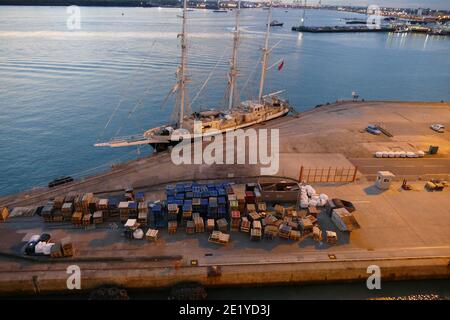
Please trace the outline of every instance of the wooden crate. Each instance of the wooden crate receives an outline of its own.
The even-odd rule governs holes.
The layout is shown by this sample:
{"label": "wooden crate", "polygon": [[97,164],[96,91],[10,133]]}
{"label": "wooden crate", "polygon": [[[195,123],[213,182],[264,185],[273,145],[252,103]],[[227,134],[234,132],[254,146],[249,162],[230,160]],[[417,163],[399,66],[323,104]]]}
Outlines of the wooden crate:
{"label": "wooden crate", "polygon": [[81,211],[75,211],[72,216],[72,223],[75,225],[80,225],[82,224],[83,214]]}
{"label": "wooden crate", "polygon": [[168,221],[168,233],[171,234],[175,234],[177,230],[177,221]]}
{"label": "wooden crate", "polygon": [[85,227],[86,226],[91,224],[92,217],[92,214],[88,213],[90,214],[85,214],[82,219],[82,223]]}
{"label": "wooden crate", "polygon": [[278,236],[278,231],[279,231],[277,227],[272,225],[269,225],[264,228],[264,234],[265,238],[271,240]]}
{"label": "wooden crate", "polygon": [[282,224],[279,229],[279,236],[280,238],[289,239],[290,232],[292,228],[289,226],[285,224]]}
{"label": "wooden crate", "polygon": [[328,244],[333,244],[333,245],[337,243],[337,236],[336,232],[330,231],[326,231],[327,241]]}
{"label": "wooden crate", "polygon": [[314,226],[313,229],[313,240],[317,241],[318,242],[322,241],[323,240],[322,236],[322,232],[318,226]]}
{"label": "wooden crate", "polygon": [[63,254],[65,257],[69,257],[73,256],[74,252],[74,250],[72,240],[70,237],[66,237],[62,239],[61,240],[61,246]]}
{"label": "wooden crate", "polygon": [[159,231],[156,229],[148,229],[147,233],[146,234],[146,239],[149,241],[153,242],[157,241]]}
{"label": "wooden crate", "polygon": [[98,209],[104,211],[108,210],[109,199],[105,198],[101,198],[103,199],[99,199],[98,205]]}
{"label": "wooden crate", "polygon": [[246,233],[250,232],[250,227],[251,225],[249,220],[245,217],[244,216],[241,220],[241,226],[240,228],[241,232],[245,232]]}
{"label": "wooden crate", "polygon": [[186,233],[189,234],[194,234],[195,232],[195,225],[193,221],[191,220],[190,220],[186,222]]}
{"label": "wooden crate", "polygon": [[56,198],[55,196],[53,203],[54,201],[54,208],[59,210],[60,209],[61,209],[63,205],[65,200],[65,196],[57,196]]}
{"label": "wooden crate", "polygon": [[208,219],[207,222],[207,228],[208,232],[213,232],[215,225],[215,220],[213,219]]}
{"label": "wooden crate", "polygon": [[251,239],[251,240],[256,241],[257,241],[261,240],[262,232],[261,234],[261,229],[258,229],[252,228],[250,233]]}
{"label": "wooden crate", "polygon": [[249,214],[253,212],[256,212],[256,208],[255,204],[251,203],[248,203],[246,209],[247,207],[247,213]]}
{"label": "wooden crate", "polygon": [[148,212],[146,211],[144,212],[139,212],[138,215],[137,220],[140,224],[147,225],[148,221]]}
{"label": "wooden crate", "polygon": [[289,239],[296,241],[299,241],[301,237],[301,235],[300,231],[295,230],[291,230],[289,234]]}
{"label": "wooden crate", "polygon": [[227,232],[228,228],[228,223],[226,219],[224,218],[217,220],[217,223],[216,221],[218,228],[218,230],[222,232]]}
{"label": "wooden crate", "polygon": [[93,223],[95,224],[99,224],[103,223],[103,212],[101,211],[96,211],[95,213],[94,211],[93,218]]}
{"label": "wooden crate", "polygon": [[257,229],[261,230],[262,228],[261,222],[259,221],[253,221],[252,223],[253,229]]}
{"label": "wooden crate", "polygon": [[63,255],[62,248],[60,244],[54,244],[51,248],[50,252],[50,256],[53,258],[58,258],[63,257]]}
{"label": "wooden crate", "polygon": [[200,233],[205,231],[203,218],[202,218],[198,216],[194,217],[195,232]]}
{"label": "wooden crate", "polygon": [[300,225],[301,223],[302,232],[304,233],[308,233],[312,232],[313,226],[313,225],[310,219],[306,218],[301,218]]}
{"label": "wooden crate", "polygon": [[61,210],[63,216],[63,220],[65,220],[67,221],[71,219],[73,213],[73,209],[74,209],[73,203],[69,202],[67,202],[63,204]]}
{"label": "wooden crate", "polygon": [[259,202],[257,206],[258,207],[257,211],[260,212],[265,212],[267,210],[267,206],[265,202]]}

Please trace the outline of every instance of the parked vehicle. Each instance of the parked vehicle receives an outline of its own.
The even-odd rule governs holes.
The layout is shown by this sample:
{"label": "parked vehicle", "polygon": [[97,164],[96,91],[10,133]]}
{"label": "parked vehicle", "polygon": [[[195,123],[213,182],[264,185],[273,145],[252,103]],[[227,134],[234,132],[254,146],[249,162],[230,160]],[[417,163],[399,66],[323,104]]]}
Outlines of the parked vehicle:
{"label": "parked vehicle", "polygon": [[382,133],[378,128],[377,126],[373,125],[369,125],[366,127],[366,131],[372,134],[376,135],[380,135]]}
{"label": "parked vehicle", "polygon": [[60,185],[68,183],[74,181],[74,179],[72,177],[68,176],[64,177],[62,177],[55,179],[48,184],[49,189],[50,188]]}
{"label": "parked vehicle", "polygon": [[445,126],[441,124],[433,124],[429,127],[433,130],[439,133],[444,133],[445,129]]}

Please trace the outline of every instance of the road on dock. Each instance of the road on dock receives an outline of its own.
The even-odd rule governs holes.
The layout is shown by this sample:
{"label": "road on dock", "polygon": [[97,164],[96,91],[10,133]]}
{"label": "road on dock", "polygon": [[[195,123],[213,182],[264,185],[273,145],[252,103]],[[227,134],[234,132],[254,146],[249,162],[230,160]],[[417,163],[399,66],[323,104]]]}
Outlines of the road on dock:
{"label": "road on dock", "polygon": [[378,171],[390,171],[395,174],[402,176],[411,176],[434,175],[450,175],[450,158],[421,158],[417,159],[401,158],[402,159],[394,158],[350,158],[349,160],[355,165],[362,174],[367,175],[376,175]]}

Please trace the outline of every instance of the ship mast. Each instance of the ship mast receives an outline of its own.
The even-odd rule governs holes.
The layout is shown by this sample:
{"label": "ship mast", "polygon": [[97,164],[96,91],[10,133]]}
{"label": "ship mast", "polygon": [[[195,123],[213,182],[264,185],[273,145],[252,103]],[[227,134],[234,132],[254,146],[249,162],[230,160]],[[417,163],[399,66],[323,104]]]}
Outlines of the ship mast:
{"label": "ship mast", "polygon": [[237,55],[239,40],[239,19],[241,2],[238,0],[238,7],[236,11],[236,18],[234,35],[233,50],[232,54],[231,65],[229,75],[229,102],[228,107],[230,111],[233,107],[235,96],[236,84],[238,71],[237,68]]}
{"label": "ship mast", "polygon": [[182,39],[180,40],[181,44],[181,64],[177,71],[177,85],[179,92],[179,97],[178,95],[180,105],[179,116],[179,120],[178,127],[181,128],[183,127],[184,112],[186,104],[187,94],[186,86],[187,80],[186,72],[187,66],[187,52],[186,54],[187,46],[186,31],[187,9],[187,0],[184,0],[183,6],[182,25],[182,33],[178,36]]}
{"label": "ship mast", "polygon": [[262,100],[263,92],[267,66],[269,53],[269,47],[268,49],[269,43],[270,26],[271,18],[271,10],[272,2],[269,2],[269,7],[267,19],[267,27],[265,39],[265,45],[263,49],[262,67],[259,92],[258,99],[258,100],[261,104]]}

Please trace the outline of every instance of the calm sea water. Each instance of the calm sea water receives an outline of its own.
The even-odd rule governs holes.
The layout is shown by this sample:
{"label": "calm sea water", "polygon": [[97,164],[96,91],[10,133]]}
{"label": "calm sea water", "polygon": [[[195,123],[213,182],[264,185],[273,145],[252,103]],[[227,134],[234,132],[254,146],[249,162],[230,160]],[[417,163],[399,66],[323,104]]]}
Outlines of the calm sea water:
{"label": "calm sea water", "polygon": [[[81,176],[107,169],[110,164],[148,154],[151,148],[144,148],[139,156],[136,149],[99,149],[92,146],[97,140],[105,140],[117,135],[133,134],[167,121],[172,111],[172,99],[162,108],[163,99],[174,83],[179,54],[177,35],[180,29],[179,9],[81,7],[81,30],[69,31],[66,25],[68,15],[65,7],[25,7],[1,6],[0,12],[0,194],[6,194],[45,184],[53,178],[63,175]],[[286,89],[285,95],[299,111],[321,103],[349,97],[354,89],[365,99],[450,100],[450,38],[421,35],[400,36],[389,34],[302,34],[290,31],[291,26],[297,24],[302,14],[301,10],[274,10],[274,19],[285,22],[285,27],[272,29],[271,44],[278,44],[271,57],[272,63],[284,57],[285,64],[281,73],[274,68],[268,75],[267,91]],[[189,63],[191,79],[190,96],[192,101],[210,71],[215,70],[208,84],[192,105],[193,109],[223,106],[227,71],[232,39],[233,13],[221,14],[205,11],[189,12]],[[264,34],[266,10],[242,10],[242,39],[240,49],[240,85],[242,99],[255,96],[258,80],[257,66]],[[307,25],[334,25],[344,23],[340,18],[358,15],[322,10],[307,10]],[[113,117],[105,130],[105,125],[113,112]]]}

